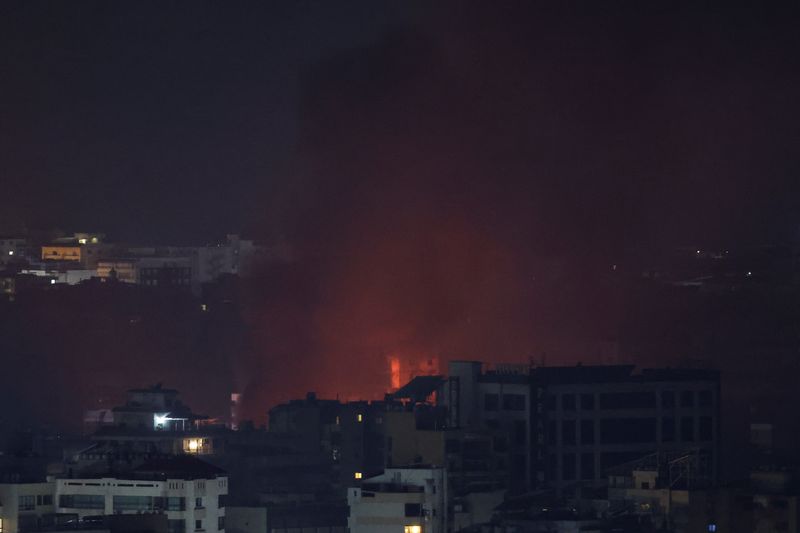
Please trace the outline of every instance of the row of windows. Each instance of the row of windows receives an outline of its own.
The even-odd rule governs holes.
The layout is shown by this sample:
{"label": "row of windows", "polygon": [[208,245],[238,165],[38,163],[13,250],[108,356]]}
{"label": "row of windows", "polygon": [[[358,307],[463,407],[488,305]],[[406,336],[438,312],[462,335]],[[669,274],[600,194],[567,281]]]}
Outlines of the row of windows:
{"label": "row of windows", "polygon": [[[502,394],[502,409],[508,411],[526,411],[526,396],[522,394]],[[500,404],[500,395],[493,393],[488,393],[484,395],[484,409],[487,411],[498,411]]]}
{"label": "row of windows", "polygon": [[113,496],[113,508],[115,512],[120,511],[154,511],[158,510],[179,511],[184,511],[186,508],[186,502],[184,497],[163,497],[141,496]]}
{"label": "row of windows", "polygon": [[[644,391],[636,392],[611,392],[598,394],[599,400],[599,408],[607,410],[618,409],[653,409],[657,407],[657,396],[655,392]],[[585,411],[595,409],[595,393],[582,393],[580,394],[560,394],[561,406],[562,411],[575,411],[579,408]],[[701,407],[711,407],[713,403],[713,395],[711,390],[702,390],[698,391],[681,391],[679,395],[680,407],[684,408]],[[676,407],[676,391],[661,391],[660,396],[662,409],[671,409]],[[548,395],[545,401],[546,410],[553,411],[557,409],[558,395]]]}
{"label": "row of windows", "polygon": [[18,498],[18,509],[21,511],[29,511],[34,510],[38,506],[53,506],[53,495],[20,495]]}
{"label": "row of windows", "polygon": [[[621,419],[603,419],[599,421],[599,443],[604,444],[615,444],[655,442],[658,440],[657,429],[658,419],[652,418],[623,418]],[[713,440],[713,418],[708,416],[697,417],[697,429],[695,433],[695,417],[683,417],[678,420],[680,425],[676,426],[676,419],[672,417],[661,417],[661,442],[674,442],[678,436],[682,442],[707,441]],[[561,445],[594,445],[596,440],[594,420],[562,420],[561,425]],[[550,421],[548,425],[548,443],[554,446],[557,442],[558,434],[557,421]]]}
{"label": "row of windows", "polygon": [[61,495],[59,498],[59,507],[75,509],[105,509],[105,497],[102,495],[88,495],[76,494],[74,495]]}

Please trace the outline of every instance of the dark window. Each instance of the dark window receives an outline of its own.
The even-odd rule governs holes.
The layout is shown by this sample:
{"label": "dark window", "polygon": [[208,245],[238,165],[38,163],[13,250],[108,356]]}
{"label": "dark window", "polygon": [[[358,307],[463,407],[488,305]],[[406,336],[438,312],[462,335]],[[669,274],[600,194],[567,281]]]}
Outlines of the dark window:
{"label": "dark window", "polygon": [[574,394],[564,394],[561,396],[562,408],[565,411],[576,411],[576,398]]}
{"label": "dark window", "polygon": [[184,519],[168,519],[167,523],[168,527],[168,533],[184,533],[186,528]]}
{"label": "dark window", "polygon": [[198,508],[202,508],[203,506],[203,501],[202,497],[198,497],[196,498],[195,507]]}
{"label": "dark window", "polygon": [[503,409],[510,411],[525,411],[525,396],[521,394],[503,394]]}
{"label": "dark window", "polygon": [[779,509],[787,509],[788,507],[788,501],[784,499],[774,499],[770,501],[770,505],[774,508]]}
{"label": "dark window", "polygon": [[497,411],[499,406],[499,398],[498,394],[488,393],[484,395],[484,406],[485,410],[490,411]]}
{"label": "dark window", "polygon": [[643,409],[655,407],[655,395],[651,392],[625,392],[623,393],[608,393],[600,394],[600,409]]}
{"label": "dark window", "polygon": [[681,420],[681,440],[686,442],[690,442],[694,441],[694,419],[691,417],[683,417]]}
{"label": "dark window", "polygon": [[186,511],[186,504],[185,497],[166,497],[166,506],[167,510],[172,511]]}
{"label": "dark window", "polygon": [[694,407],[694,391],[682,391],[681,394],[681,407]]}
{"label": "dark window", "polygon": [[421,516],[422,512],[421,504],[417,503],[405,503],[405,517],[417,517]]}
{"label": "dark window", "polygon": [[495,429],[499,428],[499,424],[498,420],[494,419],[487,419],[485,422],[487,428],[491,429]]}
{"label": "dark window", "polygon": [[224,508],[226,507],[227,499],[227,495],[221,494],[219,495],[218,496],[218,508]]}
{"label": "dark window", "polygon": [[545,401],[545,406],[546,410],[551,411],[557,410],[556,409],[556,396],[552,394],[550,394],[546,396]]}
{"label": "dark window", "polygon": [[445,453],[458,453],[461,448],[460,441],[456,439],[446,439],[445,444]]}
{"label": "dark window", "polygon": [[576,445],[576,424],[574,420],[563,420],[561,425],[562,431],[562,445]]}
{"label": "dark window", "polygon": [[580,395],[581,400],[581,410],[594,410],[595,404],[594,395],[590,393],[585,393]]}
{"label": "dark window", "polygon": [[643,453],[640,450],[635,452],[608,452],[600,455],[600,471],[603,472],[609,469],[641,458]]}
{"label": "dark window", "polygon": [[698,430],[699,434],[699,440],[704,441],[708,441],[713,439],[713,431],[712,418],[707,416],[703,416],[699,418],[699,426]]}
{"label": "dark window", "polygon": [[575,454],[569,453],[562,455],[562,480],[568,481],[576,479],[576,458]]}
{"label": "dark window", "polygon": [[593,453],[582,453],[581,456],[581,479],[586,480],[590,480],[595,478],[595,462]]}
{"label": "dark window", "polygon": [[712,405],[712,392],[708,390],[698,391],[698,405],[701,407],[708,407]]}
{"label": "dark window", "polygon": [[518,445],[525,445],[527,441],[527,425],[525,421],[521,420],[515,420],[514,423],[514,433],[515,443]]}
{"label": "dark window", "polygon": [[662,442],[671,442],[675,440],[675,419],[670,417],[665,417],[661,419],[662,433]]}
{"label": "dark window", "polygon": [[547,440],[548,444],[555,445],[557,441],[557,425],[556,421],[549,421],[547,431]]}
{"label": "dark window", "polygon": [[622,418],[618,419],[604,419],[600,421],[600,439],[603,444],[614,444],[637,443],[655,442],[656,438],[656,419],[650,418]]}
{"label": "dark window", "polygon": [[494,440],[493,448],[495,452],[506,452],[508,449],[508,443],[506,437],[502,436],[496,436]]}
{"label": "dark window", "polygon": [[105,499],[103,495],[84,495],[76,494],[74,495],[61,495],[59,498],[59,507],[78,509],[105,509]]}
{"label": "dark window", "polygon": [[153,497],[147,496],[113,496],[113,509],[115,512],[128,511],[152,511],[163,506],[163,502],[156,502]]}
{"label": "dark window", "polygon": [[545,466],[547,479],[551,480],[555,480],[556,476],[557,464],[557,456],[554,454],[550,454],[547,461]]}
{"label": "dark window", "polygon": [[581,420],[581,435],[580,439],[582,444],[587,445],[594,444],[595,439],[594,436],[594,420]]}
{"label": "dark window", "polygon": [[195,520],[195,530],[202,530],[202,520]]}
{"label": "dark window", "polygon": [[18,510],[23,511],[30,511],[35,510],[36,504],[36,497],[32,495],[19,495],[18,498]]}
{"label": "dark window", "polygon": [[662,408],[667,409],[671,409],[675,407],[675,395],[674,391],[663,391],[661,394],[661,402]]}
{"label": "dark window", "polygon": [[218,519],[218,529],[219,531],[223,531],[225,528],[225,517],[223,516],[219,516]]}

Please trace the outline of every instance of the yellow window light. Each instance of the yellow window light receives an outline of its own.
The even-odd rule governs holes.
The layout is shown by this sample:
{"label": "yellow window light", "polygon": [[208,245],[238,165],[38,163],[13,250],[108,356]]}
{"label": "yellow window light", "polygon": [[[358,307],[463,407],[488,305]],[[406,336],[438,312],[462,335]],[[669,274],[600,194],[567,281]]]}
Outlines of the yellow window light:
{"label": "yellow window light", "polygon": [[357,417],[357,421],[359,422],[363,422],[363,416],[362,414],[358,414]]}
{"label": "yellow window light", "polygon": [[354,475],[354,479],[362,479],[363,475],[361,472],[355,472]]}
{"label": "yellow window light", "polygon": [[421,533],[423,528],[419,525],[407,525],[405,526],[404,527],[404,533]]}

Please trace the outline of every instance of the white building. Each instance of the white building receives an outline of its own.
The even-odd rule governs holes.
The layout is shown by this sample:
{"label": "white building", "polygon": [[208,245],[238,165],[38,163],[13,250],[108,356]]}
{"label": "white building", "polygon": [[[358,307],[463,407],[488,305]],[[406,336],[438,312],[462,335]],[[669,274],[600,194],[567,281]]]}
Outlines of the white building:
{"label": "white building", "polygon": [[21,530],[30,530],[38,528],[41,516],[54,513],[53,499],[54,487],[54,482],[43,482],[39,483],[6,483],[0,484],[0,533],[17,533]]}
{"label": "white building", "polygon": [[442,468],[410,468],[389,468],[381,475],[365,479],[360,487],[348,489],[348,498],[349,512],[348,525],[350,533],[442,533],[446,532],[447,516],[447,494],[446,471]]}
{"label": "white building", "polygon": [[82,479],[60,479],[55,482],[55,504],[57,512],[77,514],[80,519],[91,516],[126,514],[166,513],[169,533],[199,533],[224,531],[225,501],[228,491],[228,478],[222,470],[189,456],[178,456],[150,462],[138,468],[130,475],[123,478],[109,477]]}

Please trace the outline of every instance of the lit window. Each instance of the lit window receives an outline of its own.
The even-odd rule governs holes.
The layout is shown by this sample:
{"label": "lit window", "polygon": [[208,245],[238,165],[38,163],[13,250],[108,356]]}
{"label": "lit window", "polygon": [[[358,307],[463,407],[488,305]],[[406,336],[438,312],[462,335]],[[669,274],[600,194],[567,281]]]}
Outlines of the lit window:
{"label": "lit window", "polygon": [[79,244],[87,244],[87,240],[86,238],[82,238],[78,240]]}
{"label": "lit window", "polygon": [[14,251],[13,250],[9,250],[8,254],[9,256],[13,256],[14,255]]}
{"label": "lit window", "polygon": [[357,479],[362,479],[363,476],[361,472],[355,472],[354,474],[354,478]]}
{"label": "lit window", "polygon": [[405,526],[404,527],[404,533],[421,533],[423,528],[419,525],[407,525]]}
{"label": "lit window", "polygon": [[201,304],[201,310],[205,312],[206,311],[208,310],[207,304]]}
{"label": "lit window", "polygon": [[357,417],[357,421],[359,422],[363,422],[363,416],[362,414],[358,414]]}
{"label": "lit window", "polygon": [[338,416],[337,415],[335,421],[336,425],[340,425],[340,417]]}

